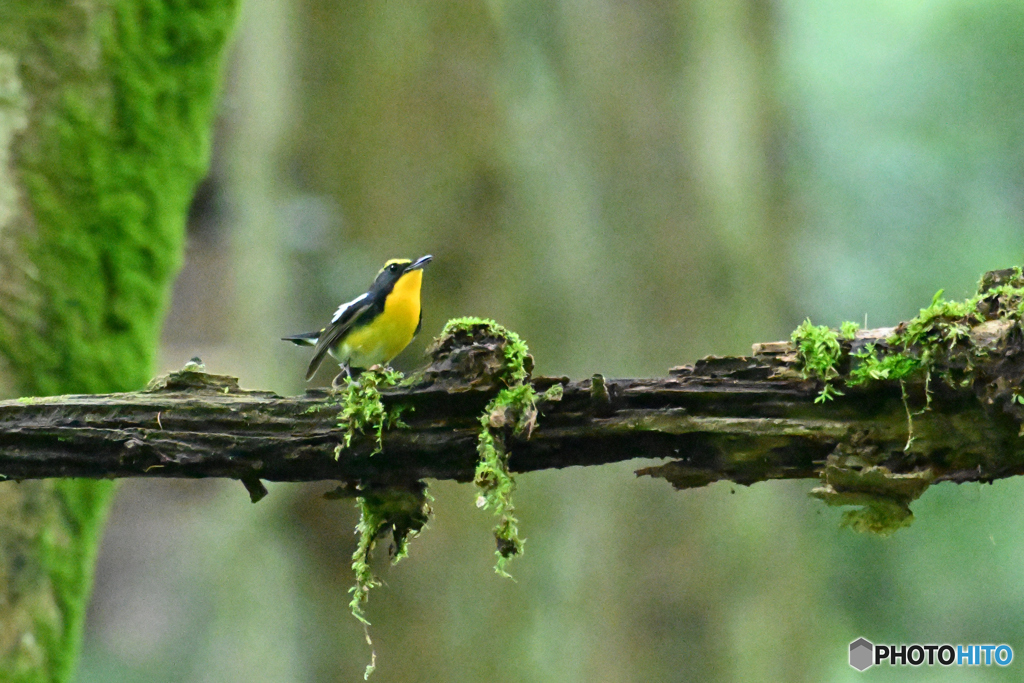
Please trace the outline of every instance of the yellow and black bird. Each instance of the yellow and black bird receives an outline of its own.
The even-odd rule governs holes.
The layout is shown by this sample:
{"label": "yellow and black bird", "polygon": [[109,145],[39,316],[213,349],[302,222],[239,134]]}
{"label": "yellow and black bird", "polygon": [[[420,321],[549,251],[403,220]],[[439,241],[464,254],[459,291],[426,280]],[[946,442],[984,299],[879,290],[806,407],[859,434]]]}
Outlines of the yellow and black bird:
{"label": "yellow and black bird", "polygon": [[337,387],[343,376],[352,377],[352,370],[361,370],[377,365],[385,365],[400,353],[412,340],[420,328],[422,318],[420,298],[423,268],[433,259],[430,254],[413,261],[406,259],[393,259],[386,262],[366,293],[340,306],[327,326],[318,331],[288,336],[281,339],[300,345],[314,346],[314,354],[306,373],[307,381],[312,378],[328,352],[339,362],[342,370],[332,384]]}

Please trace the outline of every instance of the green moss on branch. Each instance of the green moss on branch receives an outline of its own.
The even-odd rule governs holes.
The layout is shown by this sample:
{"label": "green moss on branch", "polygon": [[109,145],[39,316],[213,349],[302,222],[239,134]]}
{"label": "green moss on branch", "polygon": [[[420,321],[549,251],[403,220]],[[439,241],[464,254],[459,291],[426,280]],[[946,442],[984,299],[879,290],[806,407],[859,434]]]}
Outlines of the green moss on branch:
{"label": "green moss on branch", "polygon": [[[410,489],[393,489],[365,492],[356,498],[356,505],[360,512],[360,520],[355,529],[359,537],[356,549],[352,557],[352,567],[356,581],[351,590],[350,611],[364,626],[367,643],[373,648],[368,629],[370,624],[362,607],[368,600],[370,590],[381,585],[369,564],[372,552],[378,540],[390,532],[393,540],[392,565],[407,556],[409,539],[420,532],[429,520],[431,509],[429,505],[430,496],[424,483],[420,482]],[[364,673],[364,678],[368,678],[375,668],[376,654],[372,651],[371,660]]]}
{"label": "green moss on branch", "polygon": [[340,407],[338,426],[343,431],[342,442],[335,451],[335,460],[339,457],[342,450],[351,446],[352,438],[358,433],[372,432],[377,440],[373,455],[381,452],[383,445],[383,431],[388,428],[404,426],[400,416],[405,410],[405,406],[397,405],[387,409],[382,400],[381,389],[398,385],[404,377],[402,373],[388,368],[367,370],[361,373],[357,379],[348,381],[335,396]]}
{"label": "green moss on branch", "polygon": [[[478,460],[474,480],[480,491],[476,503],[479,508],[491,510],[499,520],[494,529],[497,558],[495,572],[509,578],[506,568],[508,562],[523,552],[524,540],[520,536],[513,498],[516,483],[508,468],[509,453],[507,443],[509,437],[528,438],[536,425],[538,394],[529,381],[532,363],[526,343],[518,335],[492,320],[472,317],[450,319],[433,348],[444,348],[459,337],[491,340],[499,346],[502,359],[495,378],[501,387],[497,395],[489,402],[480,418],[481,430],[477,444]],[[553,390],[547,399],[556,401],[561,394]]]}
{"label": "green moss on branch", "polygon": [[797,352],[799,364],[806,378],[822,381],[822,388],[815,402],[822,402],[830,400],[843,393],[834,387],[834,382],[839,376],[837,366],[842,353],[838,333],[824,325],[814,326],[808,318],[791,334],[791,340]]}
{"label": "green moss on branch", "polygon": [[[984,405],[998,407],[1024,425],[1024,403],[1019,383],[1024,382],[1024,369],[1018,360],[1024,304],[1024,278],[1019,267],[1005,271],[994,271],[984,276],[977,294],[963,301],[945,301],[941,289],[917,316],[899,326],[885,339],[853,351],[857,331],[853,323],[843,323],[839,332],[805,321],[791,336],[804,375],[823,382],[818,400],[827,400],[841,394],[833,384],[857,387],[879,382],[898,382],[907,418],[907,439],[904,451],[911,451],[914,441],[914,417],[929,409],[932,399],[932,376],[954,389],[972,387]],[[822,475],[824,485],[813,493],[832,505],[857,505],[862,507],[846,514],[845,523],[856,530],[887,534],[912,522],[909,503],[923,492],[934,477],[929,470],[895,476],[879,464],[831,462]],[[914,380],[924,385],[925,405],[919,412],[912,412],[908,402],[907,385]],[[913,496],[903,491],[908,481],[913,485]]]}

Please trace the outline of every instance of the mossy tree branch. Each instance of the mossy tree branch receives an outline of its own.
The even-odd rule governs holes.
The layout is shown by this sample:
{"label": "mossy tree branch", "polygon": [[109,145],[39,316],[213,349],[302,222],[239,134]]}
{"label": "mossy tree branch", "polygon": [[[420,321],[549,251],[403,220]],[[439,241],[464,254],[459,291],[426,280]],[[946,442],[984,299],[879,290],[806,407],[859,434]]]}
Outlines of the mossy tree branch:
{"label": "mossy tree branch", "polygon": [[[1005,305],[989,314],[959,312],[962,333],[942,354],[932,348],[916,374],[852,386],[845,383],[870,348],[877,356],[896,349],[901,328],[848,332],[829,380],[844,393],[821,402],[822,380],[804,377],[808,364],[792,341],[756,345],[750,357],[709,357],[657,379],[532,378],[538,393],[560,384],[562,393],[550,392],[528,424],[504,425],[501,415],[492,416],[491,426],[507,429],[510,469],[518,472],[658,457],[668,461],[637,473],[665,478],[681,489],[725,479],[743,484],[782,478],[822,478],[821,496],[835,503],[894,503],[902,510],[933,481],[988,481],[1024,473],[1024,441],[1019,437],[1022,409],[1016,389],[1024,376],[1024,338],[1017,318],[1005,316]],[[456,344],[438,344],[430,365],[399,386],[381,390],[387,408],[402,407],[403,427],[384,431],[382,455],[375,434],[355,435],[350,446],[335,453],[346,432],[326,392],[316,391],[290,398],[239,388],[235,379],[186,369],[154,382],[145,392],[0,401],[0,473],[15,479],[46,477],[224,477],[281,481],[339,480],[345,489],[406,485],[424,478],[472,480],[477,462],[481,412],[499,389],[504,349],[492,339],[469,337]],[[922,355],[924,346],[900,352]]]}

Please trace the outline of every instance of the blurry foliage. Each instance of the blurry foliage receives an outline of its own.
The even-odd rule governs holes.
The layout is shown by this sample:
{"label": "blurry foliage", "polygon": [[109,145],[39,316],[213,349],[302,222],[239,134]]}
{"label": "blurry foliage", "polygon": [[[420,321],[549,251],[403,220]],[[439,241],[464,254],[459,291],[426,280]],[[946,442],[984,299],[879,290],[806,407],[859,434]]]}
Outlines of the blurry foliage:
{"label": "blurry foliage", "polygon": [[1024,9],[1017,3],[992,0],[973,2],[935,0],[919,3],[903,2],[869,8],[855,2],[790,2],[783,61],[792,120],[791,177],[801,211],[797,279],[802,312],[833,321],[869,315],[868,327],[910,317],[919,304],[940,285],[956,297],[971,294],[978,275],[988,268],[1012,266],[1022,258],[1020,243],[1024,189],[1024,84],[1019,77],[1024,66]]}
{"label": "blurry foliage", "polygon": [[[783,338],[806,316],[834,326],[849,318],[875,327],[910,318],[938,287],[966,296],[983,270],[1012,265],[1021,258],[1024,5],[993,0],[873,3],[845,0],[541,3],[384,3],[293,0],[289,15],[294,43],[264,45],[268,60],[294,58],[295,77],[278,97],[295,99],[295,115],[277,168],[280,244],[288,245],[290,304],[279,329],[237,340],[232,360],[244,378],[248,351],[294,329],[304,329],[365,288],[385,257],[435,254],[425,279],[423,334],[395,365],[408,369],[448,317],[474,315],[497,318],[528,340],[542,374],[648,376],[708,353],[746,353],[751,342]],[[369,566],[387,585],[374,593],[373,616],[379,681],[837,680],[849,675],[846,645],[860,635],[879,642],[1021,642],[1024,603],[1016,526],[1021,483],[934,485],[915,505],[916,524],[884,540],[840,530],[837,512],[806,496],[815,482],[772,482],[746,488],[720,484],[679,494],[620,465],[517,476],[516,513],[530,537],[530,553],[516,567],[516,584],[491,572],[489,528],[468,485],[432,481],[435,517],[411,561],[393,569],[378,557]],[[155,558],[186,608],[153,620],[154,644],[141,655],[127,655],[117,589],[99,589],[85,681],[355,681],[366,659],[360,626],[345,614],[355,515],[322,502],[311,486],[275,486],[266,502],[251,508],[239,486],[190,504],[203,510],[164,541],[190,553],[174,571]],[[110,533],[146,539],[145,503],[127,497]],[[1006,680],[1012,670],[974,670],[977,680]],[[294,383],[277,390],[299,391],[304,356],[294,355]],[[908,681],[929,676],[924,669],[899,671]],[[207,559],[193,535],[215,546]],[[160,508],[183,514],[169,495]],[[120,582],[142,581],[143,565]],[[142,599],[123,608],[135,619]]]}

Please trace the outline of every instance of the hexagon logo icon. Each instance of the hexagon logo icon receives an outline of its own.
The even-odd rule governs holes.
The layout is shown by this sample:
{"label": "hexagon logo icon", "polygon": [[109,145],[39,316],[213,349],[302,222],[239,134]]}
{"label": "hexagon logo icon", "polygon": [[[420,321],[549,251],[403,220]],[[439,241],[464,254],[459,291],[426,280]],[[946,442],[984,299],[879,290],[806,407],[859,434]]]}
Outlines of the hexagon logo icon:
{"label": "hexagon logo icon", "polygon": [[873,644],[864,638],[859,638],[849,644],[849,665],[859,671],[863,671],[873,665]]}

